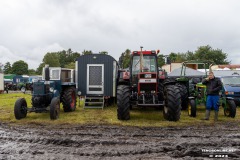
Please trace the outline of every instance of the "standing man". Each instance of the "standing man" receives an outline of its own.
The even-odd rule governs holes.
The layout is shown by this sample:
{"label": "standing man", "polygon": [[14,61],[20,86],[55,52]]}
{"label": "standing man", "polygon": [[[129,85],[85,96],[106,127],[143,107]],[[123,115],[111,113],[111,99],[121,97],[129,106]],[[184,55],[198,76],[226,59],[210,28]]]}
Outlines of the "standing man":
{"label": "standing man", "polygon": [[204,79],[203,78],[202,84],[206,85],[207,98],[206,107],[206,115],[204,119],[205,120],[209,120],[210,112],[210,111],[213,106],[215,113],[215,115],[214,120],[217,121],[218,119],[218,115],[219,107],[218,103],[219,99],[219,92],[222,88],[222,84],[220,80],[220,79],[215,77],[212,71],[210,71],[208,77]]}

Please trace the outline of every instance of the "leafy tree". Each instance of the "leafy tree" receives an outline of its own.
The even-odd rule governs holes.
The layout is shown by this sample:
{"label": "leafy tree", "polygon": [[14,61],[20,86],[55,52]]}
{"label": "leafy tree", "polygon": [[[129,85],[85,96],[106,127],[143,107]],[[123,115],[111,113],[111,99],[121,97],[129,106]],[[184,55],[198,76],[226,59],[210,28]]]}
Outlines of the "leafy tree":
{"label": "leafy tree", "polygon": [[73,69],[75,69],[75,62],[72,62],[68,64],[64,67],[66,68]]}
{"label": "leafy tree", "polygon": [[162,67],[165,63],[165,59],[163,55],[161,54],[159,54],[158,57],[158,67]]}
{"label": "leafy tree", "polygon": [[195,58],[199,60],[208,60],[212,61],[216,64],[228,64],[231,62],[227,61],[227,54],[222,51],[223,50],[217,49],[212,49],[212,47],[208,45],[206,46],[200,46],[195,52]]}
{"label": "leafy tree", "polygon": [[2,69],[4,65],[0,62],[0,73],[4,72],[3,71],[3,69]]}
{"label": "leafy tree", "polygon": [[36,68],[36,73],[37,75],[41,75],[42,74],[42,70],[45,65],[45,63],[41,63],[37,69]]}
{"label": "leafy tree", "polygon": [[170,57],[171,62],[182,62],[188,60],[206,60],[214,62],[216,64],[228,64],[231,62],[227,61],[227,54],[222,51],[223,50],[217,49],[212,49],[212,47],[208,45],[206,46],[202,46],[198,47],[198,49],[194,52],[187,51],[186,53],[170,53],[169,57]]}
{"label": "leafy tree", "polygon": [[179,63],[187,60],[187,57],[185,53],[172,53],[174,52],[170,53],[169,57],[171,62],[175,63]]}
{"label": "leafy tree", "polygon": [[59,59],[60,67],[63,67],[68,63],[66,62],[67,52],[64,50],[56,53],[59,55]]}
{"label": "leafy tree", "polygon": [[170,61],[172,62],[176,62],[177,56],[177,54],[172,52],[172,53],[169,54]]}
{"label": "leafy tree", "polygon": [[43,61],[43,63],[48,64],[50,68],[51,67],[60,67],[59,56],[58,54],[53,52],[54,53],[48,53],[44,56]]}
{"label": "leafy tree", "polygon": [[196,58],[195,59],[195,54],[193,52],[187,51],[186,56],[187,60],[195,60]]}
{"label": "leafy tree", "polygon": [[[49,64],[49,67],[59,67],[66,68],[74,66],[76,58],[78,58],[80,55],[80,53],[76,52],[74,52],[70,49],[66,50],[63,50],[58,52],[54,52],[48,53],[44,56],[42,63],[39,66],[36,71],[37,74],[42,74],[42,68],[46,65],[44,64]],[[89,53],[92,51],[86,51]]]}
{"label": "leafy tree", "polygon": [[12,66],[12,73],[15,74],[19,75],[28,74],[28,64],[22,60],[20,60],[15,62],[14,62]]}
{"label": "leafy tree", "polygon": [[131,51],[128,49],[126,49],[125,52],[122,53],[119,59],[119,63],[122,63],[120,64],[121,68],[128,68],[130,65]]}
{"label": "leafy tree", "polygon": [[119,61],[118,61],[120,68],[123,68],[123,62],[124,54],[123,52],[119,58]]}
{"label": "leafy tree", "polygon": [[74,52],[70,49],[69,49],[66,51],[64,50],[60,52],[57,52],[57,53],[59,56],[60,67],[63,67],[68,68],[65,66],[73,62],[75,63],[76,57],[77,59],[80,55],[80,53],[76,52]]}
{"label": "leafy tree", "polygon": [[185,53],[177,53],[176,62],[180,63],[186,61],[187,59],[187,57]]}
{"label": "leafy tree", "polygon": [[92,51],[91,50],[87,51],[89,50],[85,50],[81,53],[83,54],[81,55],[92,54]]}
{"label": "leafy tree", "polygon": [[28,71],[28,75],[36,75],[36,71],[33,69],[29,69]]}
{"label": "leafy tree", "polygon": [[102,51],[100,52],[99,53],[99,54],[103,54],[108,55],[108,52],[106,51]]}
{"label": "leafy tree", "polygon": [[4,70],[3,68],[4,74],[11,74],[12,72],[12,67],[10,62],[7,62],[4,66]]}

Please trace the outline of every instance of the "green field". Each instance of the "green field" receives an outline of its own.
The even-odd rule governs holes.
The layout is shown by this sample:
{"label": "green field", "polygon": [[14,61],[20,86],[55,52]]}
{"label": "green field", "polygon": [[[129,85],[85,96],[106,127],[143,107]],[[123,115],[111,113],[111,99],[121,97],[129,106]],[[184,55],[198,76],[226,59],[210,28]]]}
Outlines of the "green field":
{"label": "green field", "polygon": [[[111,125],[134,126],[158,127],[161,126],[178,126],[207,125],[211,125],[215,124],[213,117],[214,111],[211,112],[211,116],[209,121],[204,121],[200,119],[204,117],[205,111],[204,106],[198,107],[197,116],[196,118],[189,117],[186,111],[182,111],[180,120],[176,122],[170,122],[164,119],[163,116],[162,110],[158,110],[153,108],[149,108],[145,109],[135,108],[130,111],[131,120],[127,121],[121,121],[117,119],[117,109],[116,105],[110,106],[103,109],[83,109],[83,107],[78,105],[75,111],[66,113],[63,110],[61,105],[60,118],[57,120],[50,120],[49,113],[28,113],[26,118],[19,120],[15,119],[13,110],[15,102],[18,98],[22,97],[26,98],[28,106],[31,106],[31,95],[20,93],[0,94],[0,121],[9,123],[14,124],[40,124],[48,125],[46,124],[58,125],[62,125],[75,124],[73,125],[82,124],[92,124],[96,125],[100,124]],[[224,117],[223,110],[221,107],[219,113],[219,121],[216,123],[235,122],[240,122],[240,118],[239,107],[237,109],[237,114],[235,118]]]}

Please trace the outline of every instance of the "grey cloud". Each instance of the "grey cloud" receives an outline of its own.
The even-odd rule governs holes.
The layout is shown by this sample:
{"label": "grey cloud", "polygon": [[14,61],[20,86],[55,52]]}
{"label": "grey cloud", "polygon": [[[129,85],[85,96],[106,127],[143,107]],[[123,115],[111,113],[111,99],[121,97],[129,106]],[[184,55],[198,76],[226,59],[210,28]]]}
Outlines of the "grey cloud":
{"label": "grey cloud", "polygon": [[166,1],[160,0],[123,0],[119,1],[105,0],[53,0],[49,1],[45,0],[23,0],[21,1],[15,0],[9,1],[0,1],[0,18],[2,23],[0,25],[0,54],[1,52],[0,62],[4,63],[22,58],[26,59],[30,68],[36,68],[40,63],[45,53],[52,51],[57,51],[70,48],[74,51],[82,52],[85,49],[95,51],[93,52],[107,51],[116,59],[128,48],[132,50],[138,50],[140,45],[144,45],[144,49],[160,49],[163,54],[168,54],[171,52],[178,52],[195,51],[200,45],[211,45],[212,47],[221,49],[229,55],[229,60],[236,64],[240,59],[238,56],[240,43],[239,38],[240,34],[238,16],[240,13],[240,2],[236,0],[180,0],[170,0]]}

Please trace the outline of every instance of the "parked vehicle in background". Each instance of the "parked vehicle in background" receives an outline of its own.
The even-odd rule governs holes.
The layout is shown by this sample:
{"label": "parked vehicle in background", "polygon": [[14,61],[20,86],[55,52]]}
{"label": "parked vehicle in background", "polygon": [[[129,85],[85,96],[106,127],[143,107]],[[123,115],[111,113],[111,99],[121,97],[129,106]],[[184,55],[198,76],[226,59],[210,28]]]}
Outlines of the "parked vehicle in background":
{"label": "parked vehicle in background", "polygon": [[219,77],[223,85],[222,95],[223,94],[227,96],[225,97],[232,97],[234,101],[237,106],[240,106],[240,76],[222,76],[224,77]]}
{"label": "parked vehicle in background", "polygon": [[3,73],[0,73],[0,93],[3,93],[4,91],[4,78]]}
{"label": "parked vehicle in background", "polygon": [[8,94],[8,90],[17,90],[17,88],[16,84],[13,83],[13,77],[17,75],[14,74],[4,74],[4,89]]}

